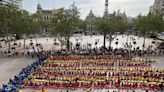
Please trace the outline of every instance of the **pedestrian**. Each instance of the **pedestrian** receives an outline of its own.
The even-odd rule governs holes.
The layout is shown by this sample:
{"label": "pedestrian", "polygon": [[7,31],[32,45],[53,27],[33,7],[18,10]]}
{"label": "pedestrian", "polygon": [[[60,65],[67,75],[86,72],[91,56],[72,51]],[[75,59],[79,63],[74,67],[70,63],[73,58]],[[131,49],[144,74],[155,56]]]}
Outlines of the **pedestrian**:
{"label": "pedestrian", "polygon": [[18,92],[23,92],[21,88],[20,88]]}
{"label": "pedestrian", "polygon": [[42,88],[42,91],[40,92],[47,92],[46,89]]}

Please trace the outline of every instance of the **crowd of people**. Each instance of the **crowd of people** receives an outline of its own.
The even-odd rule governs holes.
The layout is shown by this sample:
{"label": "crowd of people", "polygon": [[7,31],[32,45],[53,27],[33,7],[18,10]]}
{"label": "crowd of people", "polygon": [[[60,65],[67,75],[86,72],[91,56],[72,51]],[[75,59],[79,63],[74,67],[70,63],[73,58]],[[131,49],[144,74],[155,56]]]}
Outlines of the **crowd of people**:
{"label": "crowd of people", "polygon": [[162,90],[164,89],[164,70],[162,69],[156,69],[151,66],[153,62],[149,60],[142,59],[138,59],[126,58],[121,55],[95,55],[91,56],[82,55],[78,56],[52,56],[50,57],[38,66],[33,69],[29,74],[27,78],[23,81],[22,87],[25,88],[39,89],[46,88],[63,89],[68,88],[74,90],[78,89],[79,88],[85,88],[104,89],[122,89],[127,90],[134,89],[151,90],[155,91]]}
{"label": "crowd of people", "polygon": [[[164,54],[164,50],[160,50],[159,48],[152,49],[151,44],[147,49],[143,50],[139,47],[128,49],[128,48],[133,46],[130,44],[125,44],[125,48],[118,48],[114,49],[110,47],[108,48],[103,47],[97,48],[88,48],[86,49],[78,47],[70,50],[63,50],[65,49],[57,50],[51,50],[45,51],[41,45],[36,46],[42,49],[36,49],[33,44],[31,48],[26,48],[26,52],[20,52],[15,50],[11,51],[7,51],[1,52],[1,55],[13,57],[29,57],[34,58],[36,57],[40,59],[31,65],[25,68],[20,72],[20,74],[13,79],[10,79],[8,84],[4,84],[0,92],[16,92],[20,89],[24,88],[39,89],[49,88],[58,89],[64,89],[66,88],[74,90],[81,88],[108,89],[118,89],[129,90],[133,89],[150,90],[155,91],[164,90],[164,69],[156,69],[152,67],[152,63],[156,62],[148,59],[133,59],[137,56],[152,55],[160,55]],[[32,49],[34,51],[29,51]],[[132,43],[135,44],[137,43]]]}

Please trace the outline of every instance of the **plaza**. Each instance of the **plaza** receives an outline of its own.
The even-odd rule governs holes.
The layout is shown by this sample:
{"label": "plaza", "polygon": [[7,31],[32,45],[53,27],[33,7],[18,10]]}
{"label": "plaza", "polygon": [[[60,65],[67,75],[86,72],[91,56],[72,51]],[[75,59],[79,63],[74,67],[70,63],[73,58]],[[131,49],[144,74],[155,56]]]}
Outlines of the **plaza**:
{"label": "plaza", "polygon": [[80,1],[69,0],[57,1],[45,1],[37,0],[39,1],[27,0],[14,0],[10,1],[2,0],[0,2],[0,92],[163,92],[164,90],[164,38],[163,32],[164,30],[164,0],[152,0],[154,1],[146,0],[139,0],[136,2],[133,0],[126,1],[114,0],[116,1],[108,0],[94,0],[86,1],[88,0]]}
{"label": "plaza", "polygon": [[[76,44],[79,43],[80,43],[80,47],[84,48],[84,49],[88,48],[92,49],[97,47],[98,48],[102,47],[103,43],[103,36],[99,35],[100,36],[95,35],[91,36],[87,36],[78,34],[77,36],[77,34],[75,35],[74,36],[70,38],[70,42],[72,43],[72,48],[76,48]],[[141,37],[130,35],[127,37],[128,36],[124,34],[122,35],[114,36],[112,42],[112,47],[113,49],[118,48],[127,48],[125,47],[126,43],[133,45],[131,46],[133,47],[129,49],[133,49],[139,47],[141,50],[143,46],[143,42],[144,38],[142,37]],[[30,47],[30,43],[33,43],[34,45],[38,44],[43,45],[43,49],[46,50],[61,49],[62,46],[60,41],[58,40],[64,40],[66,39],[62,38],[59,39],[55,37],[45,37],[43,38],[38,38],[26,39],[26,43],[25,43],[27,47]],[[162,41],[161,40],[157,40],[152,38],[153,39],[149,38],[146,38],[146,42],[145,49],[146,49],[151,45],[153,46],[152,49],[153,50],[159,46]],[[18,40],[10,43],[13,45],[15,43],[19,44],[20,43],[22,44],[20,48],[18,47],[20,46],[16,46],[20,49],[20,52],[22,48],[23,49],[24,40],[22,39],[23,40]],[[106,39],[106,46],[109,47],[109,41],[110,40]],[[2,47],[8,47],[4,45],[6,44],[5,43],[4,44],[3,42]],[[54,43],[56,43],[59,45],[54,45]],[[1,51],[5,50],[5,48],[1,48],[3,49]],[[91,46],[87,45],[90,44],[91,44]],[[97,43],[97,44],[94,43],[98,42]],[[118,42],[118,44],[115,43]],[[136,42],[136,44],[133,43]],[[54,41],[55,40],[57,41]],[[153,43],[154,42],[156,43]]]}
{"label": "plaza", "polygon": [[[26,67],[26,66],[31,64],[36,61],[35,57],[34,59],[23,57],[24,58],[19,58],[12,60],[15,57],[8,57],[10,58],[5,58],[1,59],[2,61],[1,66],[1,70],[4,70],[0,72],[5,75],[2,75],[1,78],[1,83],[5,84],[6,82],[7,84],[10,78],[12,79],[15,76],[19,74],[19,71],[21,71],[21,69]],[[74,49],[76,47],[76,43],[80,42],[84,49],[89,48],[87,49],[97,48],[95,47],[99,48],[102,46],[103,42],[103,36],[79,36],[75,35],[73,38],[72,36],[70,40],[73,44]],[[59,44],[59,46],[54,46],[54,39],[56,38],[45,37],[47,38],[37,38],[37,43],[42,45],[44,50],[54,50],[61,49],[60,43],[57,39],[57,41]],[[119,35],[113,39],[112,43],[112,47],[116,49],[117,48],[125,48],[123,44],[125,44],[127,41],[127,35]],[[130,35],[129,37],[129,44],[133,44],[131,49],[139,47],[142,49],[143,39],[142,37],[138,38],[140,37]],[[156,56],[152,56],[142,57],[145,58],[149,58],[152,60],[156,59],[156,62],[152,64],[152,67],[160,69],[163,69],[163,65],[164,65],[163,61],[163,57],[161,55],[161,57],[154,55]],[[148,45],[153,45],[153,49],[156,48],[161,41],[160,40],[156,40],[148,38],[147,37],[146,42],[147,42],[145,48],[147,48],[150,46]],[[54,92],[59,92],[68,90],[72,92],[83,92],[89,90],[87,89],[82,89],[74,90],[74,91],[70,89],[58,89]],[[95,92],[101,92],[112,91],[112,89],[91,89]],[[27,39],[26,41],[26,45],[29,46],[30,46],[31,40],[32,40],[33,43],[36,44],[36,39],[34,38],[35,39]],[[23,92],[24,92],[35,91],[33,90],[35,89],[24,89]],[[136,39],[139,39],[137,40],[136,40],[136,44],[134,44],[133,43],[133,40],[131,39],[130,38]],[[23,43],[23,40],[18,40],[16,43],[21,43],[19,42]],[[53,92],[53,89],[48,89],[47,88],[48,92]],[[95,45],[95,40],[96,42],[99,38],[99,41],[97,45]],[[87,47],[87,44],[92,44],[91,47]],[[29,50],[33,52],[33,49],[29,49]],[[38,92],[41,90],[35,90],[36,92]],[[118,41],[118,44],[115,44],[116,41]],[[155,41],[155,44],[152,43],[152,41]],[[106,43],[107,47],[109,44],[110,43]],[[88,41],[87,43],[87,39],[91,39]],[[18,48],[24,48],[22,47],[16,47]],[[20,67],[14,67],[16,66],[22,66]],[[15,43],[15,42],[14,42],[10,44],[12,44]],[[20,50],[21,53],[21,50],[19,49],[17,50]],[[141,92],[143,91],[141,90],[140,90]],[[5,74],[3,73],[6,72]],[[4,67],[5,65],[5,69]],[[115,90],[114,88],[113,90]],[[139,92],[138,90],[137,92]],[[11,64],[8,64],[9,63]]]}
{"label": "plaza", "polygon": [[[4,59],[1,58],[1,62],[0,67],[1,65],[0,69],[2,70],[1,73],[2,74],[0,78],[1,81],[0,82],[4,84],[8,83],[9,79],[14,77],[14,76],[18,75],[19,71],[21,71],[21,69],[32,63],[36,61],[35,59],[31,59],[27,58],[17,59],[13,60],[12,58]],[[156,62],[152,65],[156,68],[163,68],[164,62],[163,64],[163,60],[164,58],[162,57],[155,57],[157,61],[158,62]],[[88,89],[82,90],[84,89],[79,90],[81,89],[77,90],[73,90],[65,89],[66,90],[61,89],[63,90],[59,89],[55,89],[56,90],[55,92],[62,92],[60,91],[65,92],[67,90],[70,92],[86,92],[87,90]],[[36,92],[40,92],[40,90],[28,89],[24,89],[23,92],[32,92],[32,91]],[[96,89],[98,90],[94,90],[94,92],[107,92],[109,91],[107,90],[105,91],[105,89]],[[47,88],[48,92],[54,92],[54,90],[54,89],[48,89]],[[14,67],[16,66],[22,66],[20,67]],[[109,92],[113,90],[111,89],[108,90],[110,90]],[[141,89],[140,91],[142,92]],[[114,90],[116,89],[112,89]],[[137,92],[139,92],[138,90]],[[8,64],[9,63],[11,64]],[[18,69],[15,69],[16,68]]]}

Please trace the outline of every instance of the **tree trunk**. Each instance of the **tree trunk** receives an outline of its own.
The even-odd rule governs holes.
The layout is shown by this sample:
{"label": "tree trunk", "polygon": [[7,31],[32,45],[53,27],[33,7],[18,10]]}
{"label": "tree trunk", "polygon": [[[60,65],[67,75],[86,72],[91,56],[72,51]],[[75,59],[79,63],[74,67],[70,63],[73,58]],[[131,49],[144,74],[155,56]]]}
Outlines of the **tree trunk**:
{"label": "tree trunk", "polygon": [[25,49],[25,47],[26,43],[25,45],[26,39],[24,37],[24,44],[23,48]]}
{"label": "tree trunk", "polygon": [[145,48],[145,44],[146,36],[145,38],[146,34],[144,32],[144,36],[143,45],[143,51]]}
{"label": "tree trunk", "polygon": [[110,40],[109,46],[111,49],[112,41],[112,36],[110,34],[109,42]]}
{"label": "tree trunk", "polygon": [[106,45],[106,34],[104,34],[104,39],[103,46],[105,49]]}
{"label": "tree trunk", "polygon": [[127,39],[126,43],[128,44],[129,38],[129,34],[127,34]]}
{"label": "tree trunk", "polygon": [[36,40],[36,44],[38,44],[37,37],[36,35],[36,39],[34,40]]}
{"label": "tree trunk", "polygon": [[7,35],[8,46],[8,50],[12,49],[11,48],[10,42],[9,35]]}
{"label": "tree trunk", "polygon": [[11,40],[7,27],[6,29],[6,25],[5,27],[7,34],[8,47],[9,52],[11,48],[10,40],[11,42]]}
{"label": "tree trunk", "polygon": [[11,43],[9,39],[9,51],[11,48]]}
{"label": "tree trunk", "polygon": [[70,45],[69,38],[67,38],[67,50],[70,50]]}

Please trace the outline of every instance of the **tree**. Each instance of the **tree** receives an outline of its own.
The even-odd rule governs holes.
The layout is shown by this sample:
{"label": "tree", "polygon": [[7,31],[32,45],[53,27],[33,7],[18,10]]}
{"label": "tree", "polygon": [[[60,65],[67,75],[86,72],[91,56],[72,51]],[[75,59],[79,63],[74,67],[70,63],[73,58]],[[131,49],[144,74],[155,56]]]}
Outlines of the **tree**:
{"label": "tree", "polygon": [[0,36],[4,36],[4,25],[5,27],[4,23],[4,19],[6,14],[5,13],[7,12],[4,12],[5,8],[4,7],[0,7]]}
{"label": "tree", "polygon": [[10,5],[8,5],[0,7],[0,23],[1,29],[0,27],[1,31],[2,33],[3,31],[4,36],[8,37],[7,38],[8,44],[8,48],[10,51],[10,46],[11,48],[10,43],[11,37],[12,37],[15,30],[14,31],[15,27],[15,21],[18,14],[19,16],[19,12],[14,6]]}
{"label": "tree", "polygon": [[163,30],[163,24],[164,26],[162,16],[161,14],[154,14],[156,15],[148,14],[150,15],[143,16],[139,16],[138,18],[134,23],[134,24],[136,28],[137,29],[141,32],[139,33],[144,36],[143,45],[143,51],[145,47],[145,37],[147,33],[152,32],[158,32]]}
{"label": "tree", "polygon": [[127,31],[128,25],[127,20],[122,17],[118,15],[116,15],[115,11],[111,16],[111,18],[109,20],[111,21],[111,25],[110,28],[111,26],[109,34],[110,38],[110,42],[109,47],[111,47],[112,35],[114,35],[118,33],[116,32],[125,33],[123,32]]}
{"label": "tree", "polygon": [[106,44],[106,36],[109,35],[110,36],[109,40],[110,38],[110,46],[108,47],[111,47],[112,35],[113,35],[117,32],[122,32],[126,30],[127,28],[127,24],[126,19],[125,21],[122,17],[118,16],[114,13],[109,17],[111,18],[101,17],[103,18],[100,17],[96,19],[95,23],[95,27],[97,30],[98,31],[104,36],[104,40],[103,47],[107,47],[105,46]]}
{"label": "tree", "polygon": [[164,22],[163,15],[159,13],[158,13],[154,15],[148,15],[150,19],[151,23],[151,31],[154,32],[160,32],[164,30]]}
{"label": "tree", "polygon": [[109,32],[111,23],[112,22],[107,19],[103,18],[97,18],[95,22],[95,26],[96,30],[100,32],[104,37],[103,46],[105,49],[106,45],[106,37]]}
{"label": "tree", "polygon": [[51,30],[50,31],[52,35],[56,36],[60,34],[62,33],[59,33],[63,31],[63,24],[62,26],[61,22],[64,17],[64,10],[65,9],[61,8],[57,10],[56,11],[53,15],[53,17],[51,21]]}
{"label": "tree", "polygon": [[66,37],[65,38],[67,42],[67,50],[71,49],[70,48],[70,42],[69,40],[70,38],[77,28],[78,24],[79,16],[79,11],[77,7],[76,7],[74,3],[70,6],[70,8],[68,9],[62,9],[64,8],[59,9],[55,14],[54,12],[54,16],[51,22],[52,26],[51,24],[51,33],[55,35],[58,34],[62,37]]}
{"label": "tree", "polygon": [[27,37],[33,34],[37,34],[38,33],[40,28],[39,25],[38,21],[36,21],[36,17],[32,16],[34,15],[29,15],[29,13],[25,11],[23,12],[22,13],[21,19],[21,23],[20,27],[22,28],[21,32],[18,33],[21,34],[23,36],[24,42],[24,49],[26,44],[25,43]]}
{"label": "tree", "polygon": [[[9,50],[10,50],[10,40],[12,40],[8,38],[10,38],[14,36],[14,35],[22,37],[20,36],[24,35],[28,35],[34,33],[36,33],[38,31],[37,26],[38,23],[35,20],[34,22],[34,17],[30,15],[29,14],[28,12],[24,10],[20,10],[11,5],[8,5],[0,7],[0,32],[2,32],[4,36],[8,37],[7,38]],[[24,40],[24,48],[25,46],[25,38]]]}
{"label": "tree", "polygon": [[81,29],[85,31],[87,30],[87,24],[85,20],[83,20],[79,19],[78,25],[78,29]]}
{"label": "tree", "polygon": [[143,46],[143,51],[145,47],[145,38],[146,32],[150,31],[151,29],[150,24],[151,26],[150,22],[151,24],[149,17],[147,16],[140,16],[135,22],[135,24],[136,28],[140,31],[140,35],[141,33],[144,37]]}
{"label": "tree", "polygon": [[24,40],[24,46],[23,46],[25,50],[25,44],[26,46],[25,42],[27,37],[28,36],[37,32],[38,32],[38,28],[37,23],[34,18],[33,16],[29,15],[30,14],[26,11],[24,10],[20,10],[22,11],[18,11],[15,15],[15,19],[14,17],[11,21],[15,22],[11,25],[9,26],[11,27],[13,31],[12,30],[12,34],[16,34],[16,36],[19,36],[23,38]]}
{"label": "tree", "polygon": [[36,13],[38,14],[33,14],[32,16],[38,24],[38,25],[40,32],[43,32],[43,30],[48,29],[52,26],[48,26],[50,25],[50,20],[51,22],[50,18],[49,21],[47,18],[47,20],[42,17],[44,16],[40,13]]}

